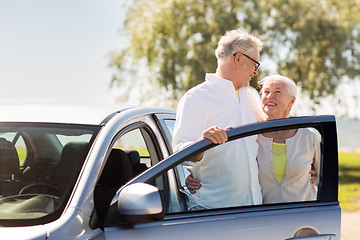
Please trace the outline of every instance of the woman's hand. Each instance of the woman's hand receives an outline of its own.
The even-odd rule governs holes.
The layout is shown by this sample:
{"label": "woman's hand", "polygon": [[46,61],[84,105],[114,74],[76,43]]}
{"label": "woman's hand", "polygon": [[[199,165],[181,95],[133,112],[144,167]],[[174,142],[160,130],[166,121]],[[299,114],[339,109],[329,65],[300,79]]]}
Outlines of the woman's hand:
{"label": "woman's hand", "polygon": [[318,175],[312,163],[311,167],[312,167],[310,171],[309,172],[311,176],[310,179],[310,183],[313,184],[317,185],[318,183]]}
{"label": "woman's hand", "polygon": [[185,183],[191,194],[192,192],[192,194],[196,193],[196,191],[200,189],[202,185],[201,184],[199,180],[195,178],[194,178],[192,174],[191,174],[186,178]]}

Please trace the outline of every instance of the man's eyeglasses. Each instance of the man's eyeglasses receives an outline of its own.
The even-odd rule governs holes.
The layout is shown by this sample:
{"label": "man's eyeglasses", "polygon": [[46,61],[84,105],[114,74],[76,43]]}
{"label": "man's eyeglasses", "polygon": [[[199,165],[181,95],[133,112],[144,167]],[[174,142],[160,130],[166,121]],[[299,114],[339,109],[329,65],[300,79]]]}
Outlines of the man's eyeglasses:
{"label": "man's eyeglasses", "polygon": [[240,53],[257,64],[255,66],[255,71],[260,67],[260,63],[249,56],[241,52],[237,52],[232,55],[234,56],[238,53]]}

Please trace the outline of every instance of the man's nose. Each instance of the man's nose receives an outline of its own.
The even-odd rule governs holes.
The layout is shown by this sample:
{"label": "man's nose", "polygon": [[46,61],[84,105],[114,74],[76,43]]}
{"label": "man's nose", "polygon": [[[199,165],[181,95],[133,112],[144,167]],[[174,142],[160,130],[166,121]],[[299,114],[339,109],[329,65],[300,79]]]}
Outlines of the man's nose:
{"label": "man's nose", "polygon": [[258,75],[258,69],[257,69],[255,70],[254,71],[254,75]]}

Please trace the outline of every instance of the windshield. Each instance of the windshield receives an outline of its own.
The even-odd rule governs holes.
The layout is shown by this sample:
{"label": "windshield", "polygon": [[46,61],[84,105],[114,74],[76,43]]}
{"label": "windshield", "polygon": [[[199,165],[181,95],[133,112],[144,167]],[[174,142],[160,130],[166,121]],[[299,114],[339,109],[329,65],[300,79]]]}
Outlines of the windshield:
{"label": "windshield", "polygon": [[57,218],[63,210],[70,196],[92,143],[99,130],[99,127],[81,125],[57,124],[6,123],[0,123],[0,226],[17,226],[39,224],[48,222]]}

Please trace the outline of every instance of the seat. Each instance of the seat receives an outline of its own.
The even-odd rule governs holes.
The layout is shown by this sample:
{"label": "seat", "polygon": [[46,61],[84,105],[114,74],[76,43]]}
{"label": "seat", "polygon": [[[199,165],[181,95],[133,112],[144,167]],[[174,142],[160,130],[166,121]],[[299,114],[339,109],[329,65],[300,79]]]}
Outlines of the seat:
{"label": "seat", "polygon": [[18,189],[18,183],[17,179],[20,172],[19,157],[16,149],[13,143],[9,141],[4,138],[0,138],[0,195],[8,195],[13,193],[17,193]]}
{"label": "seat", "polygon": [[82,166],[88,152],[88,142],[70,142],[65,145],[61,153],[60,162],[56,165],[55,174],[53,181],[58,184],[61,190],[66,191],[70,187],[76,182],[78,176],[78,172],[79,172]]}
{"label": "seat", "polygon": [[105,185],[110,185],[115,186],[119,188],[133,177],[132,165],[127,155],[123,150],[119,149],[112,149],[106,163],[102,173],[99,179],[98,184]]}
{"label": "seat", "polygon": [[30,166],[26,167],[22,174],[22,180],[29,182],[32,181],[41,181],[52,180],[50,179],[54,177],[55,172],[56,162],[54,159],[45,157],[41,157],[34,159]]}
{"label": "seat", "polygon": [[15,147],[14,144],[4,138],[0,138],[0,176],[1,178],[10,179],[14,179],[19,173],[20,169],[19,162],[19,158]]}
{"label": "seat", "polygon": [[94,200],[95,208],[97,219],[97,223],[92,222],[93,227],[99,227],[103,229],[106,216],[108,210],[112,199],[116,193],[119,188],[127,182],[132,179],[133,175],[132,167],[129,159],[126,153],[120,149],[112,149],[99,179],[94,190]]}
{"label": "seat", "polygon": [[131,165],[133,170],[133,173],[134,177],[138,175],[148,169],[146,165],[146,164],[140,162],[140,156],[138,151],[134,150],[124,150],[124,151],[130,160]]}
{"label": "seat", "polygon": [[22,188],[19,194],[32,193],[42,193],[54,195],[60,197],[64,196],[72,191],[72,187],[75,183],[79,175],[80,169],[81,169],[86,156],[88,152],[88,142],[70,142],[65,145],[61,153],[60,160],[55,166],[54,173],[51,177],[51,175],[43,180],[36,179]]}

